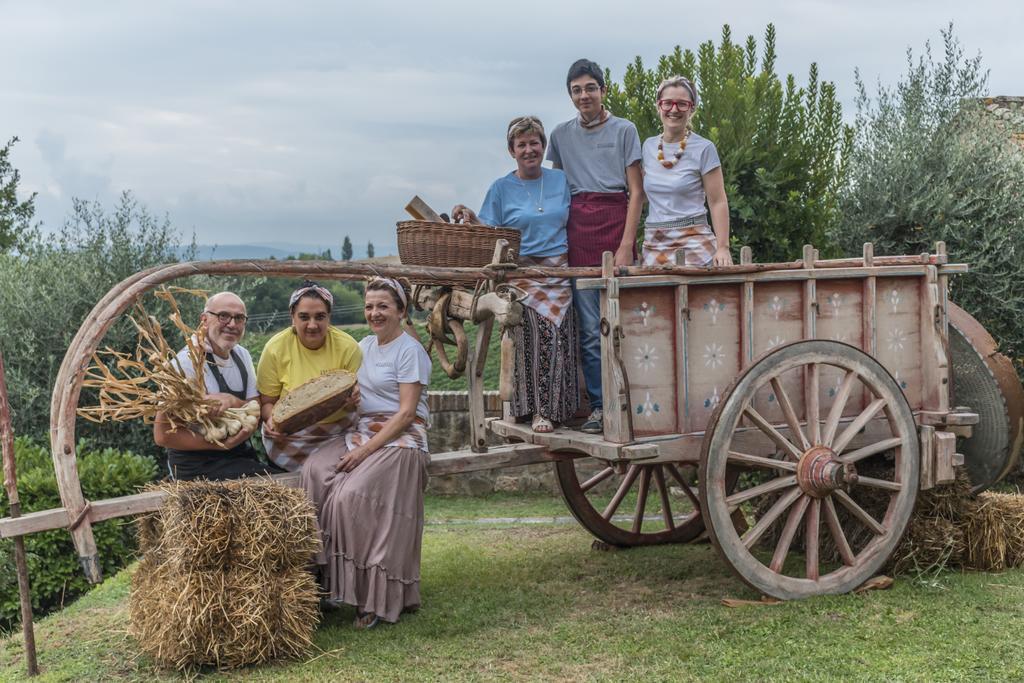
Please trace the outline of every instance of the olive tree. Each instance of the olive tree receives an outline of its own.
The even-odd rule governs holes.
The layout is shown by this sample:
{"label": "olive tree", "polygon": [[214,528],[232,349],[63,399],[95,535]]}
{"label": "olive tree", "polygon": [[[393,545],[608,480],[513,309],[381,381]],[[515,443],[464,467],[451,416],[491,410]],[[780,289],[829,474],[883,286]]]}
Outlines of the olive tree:
{"label": "olive tree", "polygon": [[32,222],[35,212],[34,193],[19,202],[18,195],[19,171],[12,166],[9,158],[10,152],[18,138],[14,137],[0,148],[0,254],[22,247],[33,231]]}
{"label": "olive tree", "polygon": [[639,56],[628,66],[621,83],[613,82],[609,72],[607,105],[615,114],[634,121],[642,139],[658,134],[661,128],[655,102],[658,83],[667,76],[683,75],[696,83],[701,101],[692,121],[694,131],[714,142],[720,155],[730,208],[730,224],[735,243],[751,246],[758,261],[790,260],[798,257],[803,243],[813,243],[827,253],[826,230],[837,218],[838,207],[837,194],[843,183],[852,130],[842,122],[842,111],[833,83],[820,80],[816,64],[811,64],[806,85],[799,87],[791,74],[783,80],[775,72],[776,36],[774,25],[768,24],[759,58],[757,41],[750,35],[742,45],[733,41],[729,25],[724,26],[718,46],[708,40],[694,52],[677,46],[672,53],[660,57],[656,68],[647,68]]}
{"label": "olive tree", "polygon": [[987,91],[987,73],[982,67],[981,56],[966,57],[951,25],[942,32],[943,54],[936,60],[928,43],[920,57],[907,50],[907,70],[893,88],[879,85],[872,95],[858,75],[859,93],[855,143],[850,157],[850,180],[841,194],[841,218],[832,234],[848,252],[857,252],[862,242],[874,241],[876,253],[917,253],[932,249],[936,240],[945,241],[952,258],[970,264],[971,273],[951,278],[951,297],[978,318],[1012,358],[1019,359],[1024,352],[1024,153],[1007,127],[986,111],[982,97]]}
{"label": "olive tree", "polygon": [[[33,239],[20,254],[0,254],[0,346],[4,352],[15,432],[43,439],[49,430],[50,395],[58,369],[73,336],[94,305],[115,284],[138,271],[157,264],[178,261],[180,253],[179,236],[167,218],[155,218],[126,191],[109,214],[99,203],[74,200],[72,213],[57,233]],[[91,438],[97,444],[135,450],[140,453],[155,452],[149,429],[139,423],[105,425],[99,428],[83,424],[80,433]],[[134,351],[136,335],[126,320],[118,322],[107,335],[102,344],[123,351]],[[186,315],[197,319],[200,301],[183,296]],[[168,341],[180,338],[170,329],[166,329]],[[95,401],[95,397],[85,394],[82,402]],[[186,256],[194,255],[194,245],[186,249]]]}

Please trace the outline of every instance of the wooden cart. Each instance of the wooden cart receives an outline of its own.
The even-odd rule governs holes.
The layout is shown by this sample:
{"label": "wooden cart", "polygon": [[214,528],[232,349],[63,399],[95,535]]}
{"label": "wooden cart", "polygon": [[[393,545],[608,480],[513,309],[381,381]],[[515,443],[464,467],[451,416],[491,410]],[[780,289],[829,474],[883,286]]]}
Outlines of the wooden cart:
{"label": "wooden cart", "polygon": [[[691,541],[706,534],[741,578],[767,595],[788,598],[849,591],[873,576],[891,554],[909,522],[918,490],[953,481],[958,435],[967,436],[980,411],[993,426],[988,435],[996,459],[975,469],[989,484],[1014,466],[1024,421],[1024,395],[1010,365],[997,359],[991,339],[963,311],[953,326],[947,319],[947,277],[967,268],[949,263],[941,243],[933,255],[874,257],[869,244],[860,258],[822,261],[810,246],[798,262],[756,265],[745,248],[738,265],[711,270],[688,267],[613,268],[608,253],[602,268],[549,269],[508,266],[500,242],[492,265],[481,268],[432,268],[309,261],[231,261],[183,263],[151,268],[119,283],[94,307],[67,351],[54,386],[51,419],[52,451],[63,507],[0,520],[0,537],[8,538],[55,528],[69,528],[87,578],[96,582],[102,577],[91,527],[93,523],[157,509],[162,495],[154,491],[104,501],[86,501],[77,475],[75,423],[84,369],[109,328],[145,291],[190,275],[301,276],[348,280],[380,275],[418,280],[417,304],[430,310],[435,339],[461,342],[461,355],[442,364],[454,375],[466,371],[470,388],[471,446],[465,451],[432,455],[431,474],[449,474],[553,461],[564,497],[575,518],[602,542],[619,546]],[[605,432],[598,437],[563,428],[541,435],[511,418],[485,419],[483,385],[489,335],[501,328],[507,348],[508,329],[518,319],[515,292],[503,284],[510,277],[579,277],[579,287],[600,289]],[[953,409],[949,339],[969,351],[968,367],[985,405]],[[460,320],[479,324],[476,343],[469,349]],[[488,430],[509,443],[488,447]],[[505,348],[502,376],[511,375]],[[295,485],[298,477],[286,474],[281,481]]]}
{"label": "wooden cart", "polygon": [[606,254],[601,278],[580,280],[579,288],[601,290],[604,434],[597,438],[562,428],[544,435],[508,418],[490,421],[489,429],[506,438],[542,446],[553,456],[562,493],[574,516],[600,541],[620,546],[691,541],[706,533],[729,566],[748,584],[767,595],[785,599],[850,591],[872,577],[893,553],[910,520],[919,490],[953,481],[962,457],[956,453],[956,435],[968,435],[977,413],[952,407],[947,324],[947,277],[967,267],[947,264],[944,249],[914,257],[874,257],[868,244],[861,259],[820,260],[809,246],[801,263],[755,266],[745,248],[738,268],[620,277]]}

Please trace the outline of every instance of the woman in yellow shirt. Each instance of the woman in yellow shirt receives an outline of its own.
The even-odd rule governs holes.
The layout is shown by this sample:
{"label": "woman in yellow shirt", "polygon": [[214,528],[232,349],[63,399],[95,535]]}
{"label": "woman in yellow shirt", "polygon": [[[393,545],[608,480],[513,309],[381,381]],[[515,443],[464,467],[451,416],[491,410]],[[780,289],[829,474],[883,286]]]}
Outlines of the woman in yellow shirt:
{"label": "woman in yellow shirt", "polygon": [[292,326],[272,336],[264,348],[257,367],[257,388],[259,392],[263,422],[263,442],[269,458],[276,464],[290,471],[298,470],[312,453],[324,449],[340,449],[338,457],[345,451],[344,432],[353,425],[354,409],[358,401],[358,392],[339,410],[313,426],[288,435],[276,431],[272,416],[273,408],[277,401],[295,388],[327,371],[342,369],[357,372],[361,364],[362,354],[358,343],[348,334],[330,325],[330,319],[333,297],[329,290],[312,281],[307,281],[290,296],[289,304]]}

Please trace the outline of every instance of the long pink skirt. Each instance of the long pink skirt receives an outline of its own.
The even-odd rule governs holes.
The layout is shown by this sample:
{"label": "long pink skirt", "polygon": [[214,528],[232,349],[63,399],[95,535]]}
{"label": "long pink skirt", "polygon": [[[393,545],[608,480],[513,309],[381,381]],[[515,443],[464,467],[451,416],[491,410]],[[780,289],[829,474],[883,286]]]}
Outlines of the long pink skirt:
{"label": "long pink skirt", "polygon": [[335,449],[310,455],[302,469],[303,486],[319,511],[324,553],[316,559],[324,566],[324,586],[329,598],[378,615],[383,620],[396,623],[402,611],[420,605],[420,565],[424,517],[423,496],[427,481],[428,453],[417,449],[388,447],[375,452],[349,473],[333,472],[341,454]]}

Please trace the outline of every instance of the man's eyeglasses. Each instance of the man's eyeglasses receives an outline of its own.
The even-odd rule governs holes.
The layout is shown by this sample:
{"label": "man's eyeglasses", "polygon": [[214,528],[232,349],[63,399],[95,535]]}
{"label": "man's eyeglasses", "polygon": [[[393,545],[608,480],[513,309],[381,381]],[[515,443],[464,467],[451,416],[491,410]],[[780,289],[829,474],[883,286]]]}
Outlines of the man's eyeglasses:
{"label": "man's eyeglasses", "polygon": [[575,96],[579,96],[584,92],[591,95],[597,94],[601,88],[596,84],[591,83],[586,86],[582,88],[579,86],[574,86],[571,90],[571,95]]}
{"label": "man's eyeglasses", "polygon": [[247,314],[233,314],[226,312],[217,312],[206,310],[204,313],[215,316],[221,324],[226,324],[233,322],[237,325],[244,325],[247,320]]}
{"label": "man's eyeglasses", "polygon": [[681,112],[686,112],[692,110],[694,106],[693,102],[688,100],[678,100],[660,99],[657,103],[661,111],[668,113],[675,107]]}

